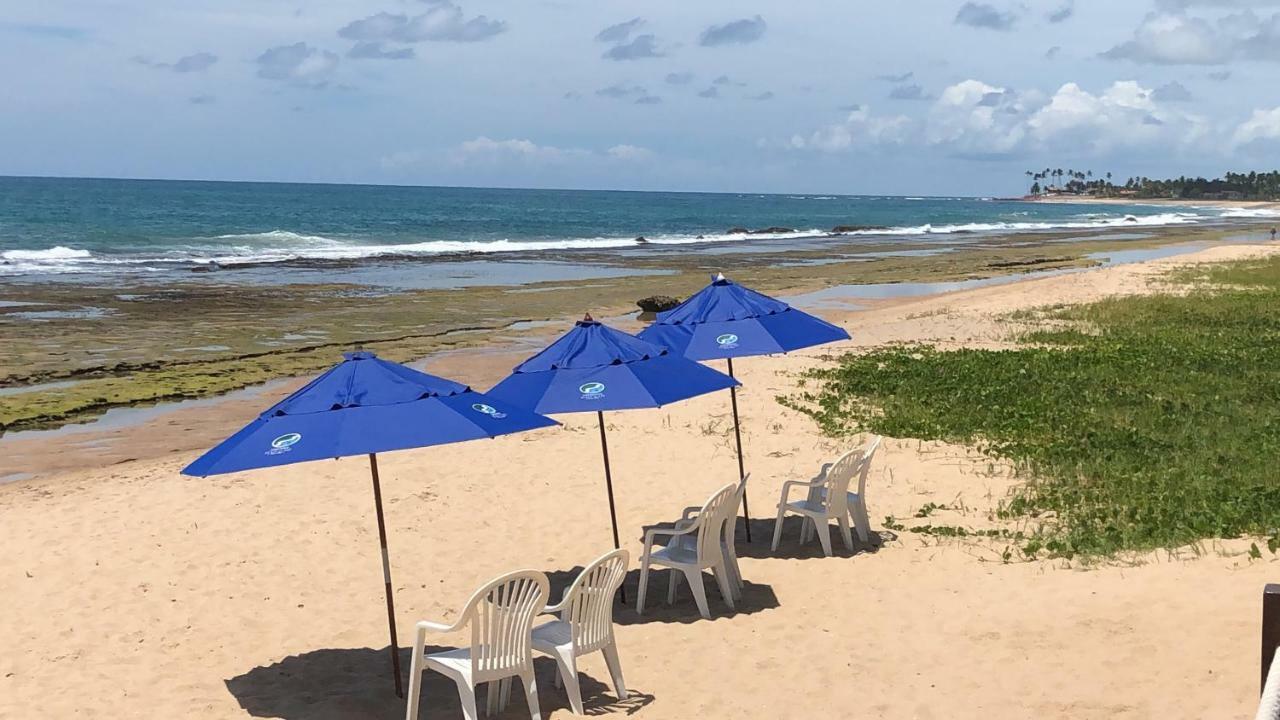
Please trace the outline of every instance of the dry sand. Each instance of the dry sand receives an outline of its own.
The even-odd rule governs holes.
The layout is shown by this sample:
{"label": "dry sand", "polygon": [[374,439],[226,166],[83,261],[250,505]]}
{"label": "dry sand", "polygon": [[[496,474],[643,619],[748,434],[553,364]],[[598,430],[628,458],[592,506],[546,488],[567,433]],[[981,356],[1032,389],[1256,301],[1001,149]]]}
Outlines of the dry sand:
{"label": "dry sand", "polygon": [[[744,602],[731,616],[710,589],[714,620],[701,621],[686,591],[674,607],[658,604],[641,618],[629,607],[617,611],[619,645],[631,699],[617,702],[598,657],[582,664],[588,713],[661,718],[753,718],[847,716],[882,718],[1189,718],[1247,716],[1256,701],[1259,598],[1264,583],[1280,574],[1274,560],[1248,561],[1242,542],[1208,545],[1202,553],[1159,554],[1085,570],[1057,562],[1001,563],[999,545],[931,539],[883,530],[885,516],[909,517],[927,501],[965,507],[937,515],[939,523],[980,526],[1014,482],[1007,469],[961,447],[889,439],[873,467],[867,495],[881,545],[823,559],[816,543],[797,546],[797,526],[788,524],[779,554],[766,551],[781,482],[806,477],[843,447],[819,435],[811,421],[776,404],[774,397],[794,390],[795,374],[819,361],[818,352],[741,361],[743,414],[755,542],[743,548]],[[404,714],[387,675],[385,618],[367,465],[358,458],[201,480],[177,474],[196,453],[138,442],[136,456],[161,456],[0,485],[0,718],[398,718]],[[553,572],[558,587],[611,543],[594,419],[567,415],[563,427],[498,440],[388,454],[381,461],[401,642],[409,642],[414,620],[448,620],[475,586],[498,573],[526,566]],[[608,415],[619,519],[626,547],[638,555],[640,530],[700,501],[735,475],[726,395],[713,395],[663,409]],[[1189,256],[1014,283],[839,313],[859,348],[903,339],[998,347],[1008,334],[993,318],[1010,310],[1145,290],[1150,275],[1179,262],[1228,259],[1280,248],[1217,247]],[[432,366],[483,387],[510,361],[451,357]],[[222,437],[251,417],[246,402],[227,412],[203,412],[188,437]],[[461,718],[453,683],[429,674],[423,717]],[[556,718],[570,716],[563,695],[552,686],[550,661],[538,661],[543,710]],[[517,698],[503,717],[528,717]],[[434,638],[441,646],[466,641],[457,635]]]}

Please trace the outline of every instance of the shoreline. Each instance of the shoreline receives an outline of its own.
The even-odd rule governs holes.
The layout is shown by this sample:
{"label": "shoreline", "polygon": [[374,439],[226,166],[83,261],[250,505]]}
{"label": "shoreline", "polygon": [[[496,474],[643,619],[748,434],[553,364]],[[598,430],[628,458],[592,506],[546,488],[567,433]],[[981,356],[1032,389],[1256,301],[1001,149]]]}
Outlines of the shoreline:
{"label": "shoreline", "polygon": [[[0,448],[9,457],[7,472],[0,476],[0,485],[129,460],[144,460],[210,446],[233,429],[234,420],[248,418],[303,384],[311,373],[299,372],[291,374],[264,374],[251,383],[245,383],[220,393],[129,402],[104,408],[88,418],[78,417],[50,428],[25,428],[0,434]],[[1191,254],[1213,246],[1215,240],[1164,237],[1162,242],[1128,242],[1111,250],[1096,250],[1082,244],[1078,262],[1014,264],[994,273],[956,272],[957,268],[931,277],[919,266],[918,279],[877,284],[855,283],[793,285],[782,297],[802,308],[842,323],[857,315],[994,286],[1010,286],[1073,272]],[[443,330],[427,346],[412,345],[420,354],[401,358],[415,367],[487,389],[510,369],[570,324],[576,315],[518,319],[497,327]],[[643,327],[634,312],[619,304],[596,314],[626,331],[634,332]],[[302,354],[328,367],[333,359],[328,351],[308,350]],[[368,348],[380,351],[386,346],[403,349],[405,339],[394,339],[381,343],[367,343]],[[64,445],[64,452],[52,456],[43,451],[51,441]],[[58,394],[68,381],[54,380],[44,384]],[[0,402],[20,400],[27,392],[0,396]],[[127,373],[119,381],[129,382]]]}
{"label": "shoreline", "polygon": [[1191,200],[1159,198],[1103,198],[1083,196],[1057,195],[1055,196],[1028,196],[1010,199],[1014,201],[1050,204],[1082,204],[1171,206],[1273,210],[1277,212],[1277,221],[1280,222],[1280,201],[1238,200]]}
{"label": "shoreline", "polygon": [[130,287],[125,294],[89,286],[10,284],[0,288],[0,323],[23,302],[53,309],[53,320],[4,324],[13,342],[0,352],[0,432],[47,428],[91,418],[113,408],[213,396],[282,377],[306,375],[327,367],[338,351],[361,345],[397,361],[411,361],[439,351],[474,347],[513,325],[544,322],[589,311],[608,316],[631,313],[633,301],[655,294],[685,296],[703,285],[708,272],[721,271],[769,294],[798,294],[840,285],[954,281],[1097,265],[1095,253],[1200,241],[1216,242],[1257,232],[1257,223],[1236,222],[1220,225],[1190,225],[949,237],[944,245],[904,241],[875,244],[831,242],[781,250],[753,244],[720,254],[636,252],[621,258],[605,253],[575,253],[578,264],[619,267],[625,273],[582,281],[542,281],[515,286],[479,285],[465,289],[381,290],[342,284],[302,284],[278,286],[165,285]]}

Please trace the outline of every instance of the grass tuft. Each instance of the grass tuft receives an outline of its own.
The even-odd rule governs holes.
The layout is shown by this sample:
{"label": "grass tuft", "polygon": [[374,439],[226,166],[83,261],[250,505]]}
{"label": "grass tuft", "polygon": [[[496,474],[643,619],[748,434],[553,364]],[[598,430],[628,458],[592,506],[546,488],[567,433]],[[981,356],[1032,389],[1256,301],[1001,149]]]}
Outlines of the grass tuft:
{"label": "grass tuft", "polygon": [[1012,461],[1028,479],[1000,509],[1001,516],[1041,518],[1037,536],[1024,546],[1024,554],[1061,557],[1092,556],[1183,546],[1208,538],[1269,537],[1268,549],[1280,548],[1280,482],[1275,471],[1280,460],[1280,258],[1215,265],[1176,272],[1168,279],[1193,286],[1186,292],[1110,299],[1082,306],[1047,309],[1039,315],[1051,328],[1022,334],[1018,349],[941,351],[928,347],[895,347],[840,358],[836,367],[815,371],[805,392],[784,402],[811,415],[826,433],[838,435],[864,430],[890,436],[975,444],[992,455]]}

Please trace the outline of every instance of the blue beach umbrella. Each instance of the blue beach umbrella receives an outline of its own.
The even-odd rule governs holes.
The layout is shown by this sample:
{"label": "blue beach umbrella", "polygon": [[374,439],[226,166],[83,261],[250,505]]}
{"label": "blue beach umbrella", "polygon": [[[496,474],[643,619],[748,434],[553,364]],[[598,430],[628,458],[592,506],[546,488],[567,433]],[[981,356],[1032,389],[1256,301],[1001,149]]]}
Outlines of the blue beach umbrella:
{"label": "blue beach umbrella", "polygon": [[[730,378],[734,376],[733,358],[781,353],[851,338],[844,329],[796,309],[781,301],[729,281],[721,274],[716,274],[712,283],[671,310],[658,314],[655,322],[638,334],[641,339],[669,348],[674,353],[697,361],[726,359]],[[736,387],[730,387],[740,475],[745,476],[736,391]],[[747,542],[751,540],[746,498],[744,493],[743,504]]]}
{"label": "blue beach umbrella", "polygon": [[540,413],[596,412],[598,421],[615,548],[620,546],[603,412],[608,411],[656,407],[736,386],[737,381],[719,372],[628,334],[601,324],[588,315],[569,331],[543,350],[516,367],[510,375],[489,391],[490,397]]}
{"label": "blue beach umbrella", "polygon": [[487,438],[555,425],[553,420],[474,391],[463,385],[378,358],[371,352],[344,353],[345,360],[261,414],[257,419],[195,460],[181,472],[198,477],[364,454],[369,456],[382,560],[396,694],[402,693],[389,560],[376,453]]}

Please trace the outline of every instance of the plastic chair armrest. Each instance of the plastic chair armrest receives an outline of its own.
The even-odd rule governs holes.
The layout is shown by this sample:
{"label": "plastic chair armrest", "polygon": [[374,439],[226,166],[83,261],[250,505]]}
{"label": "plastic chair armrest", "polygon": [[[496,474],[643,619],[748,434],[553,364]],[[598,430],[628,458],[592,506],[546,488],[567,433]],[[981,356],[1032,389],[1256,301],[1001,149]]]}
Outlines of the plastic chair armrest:
{"label": "plastic chair armrest", "polygon": [[462,620],[452,625],[448,625],[436,622],[423,620],[416,625],[421,630],[429,630],[429,631],[445,633],[456,631],[463,625]]}

